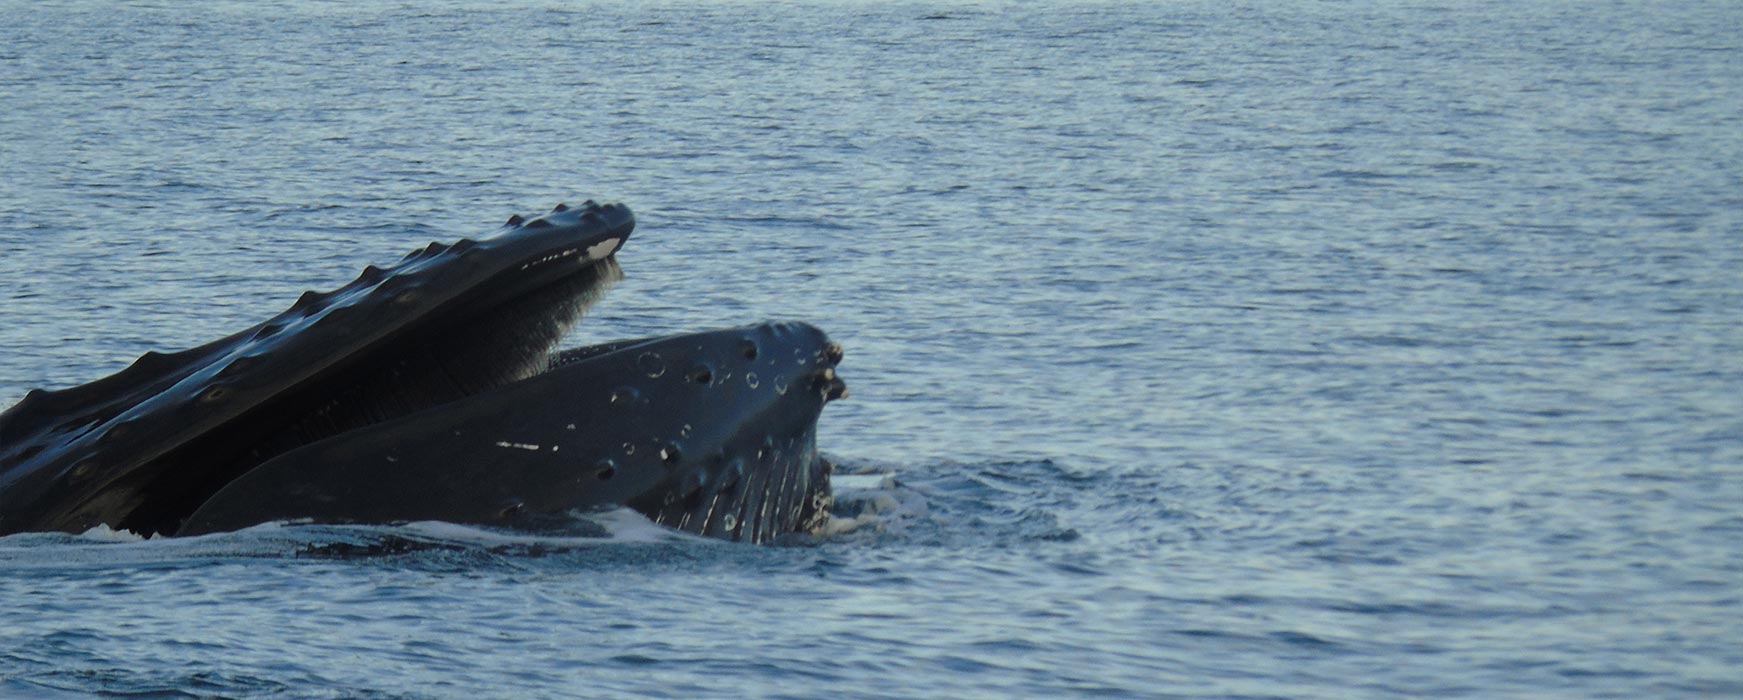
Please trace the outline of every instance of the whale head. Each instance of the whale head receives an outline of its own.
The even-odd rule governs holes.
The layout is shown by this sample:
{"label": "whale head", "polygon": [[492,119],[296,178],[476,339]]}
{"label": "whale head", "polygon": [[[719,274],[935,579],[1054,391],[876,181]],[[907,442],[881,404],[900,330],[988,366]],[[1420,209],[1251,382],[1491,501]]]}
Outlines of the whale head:
{"label": "whale head", "polygon": [[725,539],[757,541],[817,527],[827,512],[827,463],[816,455],[814,424],[823,404],[846,393],[834,373],[840,348],[807,324],[769,324],[556,351],[561,337],[622,273],[615,257],[635,226],[627,207],[587,203],[532,218],[514,217],[491,237],[430,245],[327,293],[307,292],[285,311],[232,336],[174,354],[148,353],[116,375],[60,391],[34,391],[0,417],[0,534],[31,530],[85,531],[100,524],[147,534],[197,534],[289,518],[328,522],[393,522],[430,519],[507,526],[580,509],[627,505],[667,525]]}

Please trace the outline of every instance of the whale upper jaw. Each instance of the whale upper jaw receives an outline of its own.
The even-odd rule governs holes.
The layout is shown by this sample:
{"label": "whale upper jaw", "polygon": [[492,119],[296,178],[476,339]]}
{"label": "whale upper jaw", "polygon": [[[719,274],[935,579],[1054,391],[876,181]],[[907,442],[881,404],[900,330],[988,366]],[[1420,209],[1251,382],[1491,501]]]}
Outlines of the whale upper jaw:
{"label": "whale upper jaw", "polygon": [[[846,392],[834,375],[840,347],[805,324],[775,324],[610,344],[551,355],[562,335],[621,273],[615,257],[635,226],[627,207],[588,203],[530,219],[515,216],[491,238],[430,245],[385,268],[367,267],[355,281],[326,293],[307,292],[287,310],[248,330],[174,354],[148,353],[126,370],[92,383],[58,391],[34,391],[0,417],[0,534],[38,530],[82,532],[101,524],[142,533],[196,534],[292,517],[334,522],[385,522],[432,519],[511,526],[531,516],[625,503],[664,523],[702,534],[754,542],[815,526],[817,503],[828,498],[827,464],[816,456],[814,426],[823,403]],[[671,509],[706,496],[711,512],[686,518]],[[672,363],[670,375],[650,376],[648,355]],[[758,368],[777,354],[791,366],[769,367]],[[785,390],[774,393],[776,368]]]}

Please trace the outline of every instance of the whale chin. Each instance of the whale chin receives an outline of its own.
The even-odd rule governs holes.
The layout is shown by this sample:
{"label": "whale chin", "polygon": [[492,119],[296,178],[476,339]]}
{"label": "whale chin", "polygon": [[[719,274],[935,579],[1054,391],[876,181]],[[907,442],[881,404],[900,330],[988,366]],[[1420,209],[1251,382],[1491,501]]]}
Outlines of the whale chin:
{"label": "whale chin", "polygon": [[275,520],[370,523],[434,520],[524,528],[592,509],[628,506],[667,526],[727,540],[763,542],[788,533],[817,532],[829,515],[831,465],[817,453],[814,428],[824,404],[847,394],[835,370],[842,358],[841,347],[810,324],[776,322],[557,350],[561,338],[622,274],[616,256],[635,226],[627,207],[589,203],[533,218],[514,217],[492,237],[430,245],[385,268],[367,267],[355,281],[327,293],[307,292],[287,310],[238,334],[174,354],[147,353],[123,372],[59,391],[34,391],[0,416],[0,535],[26,531],[83,532],[100,525],[147,534],[188,535],[230,530]]}

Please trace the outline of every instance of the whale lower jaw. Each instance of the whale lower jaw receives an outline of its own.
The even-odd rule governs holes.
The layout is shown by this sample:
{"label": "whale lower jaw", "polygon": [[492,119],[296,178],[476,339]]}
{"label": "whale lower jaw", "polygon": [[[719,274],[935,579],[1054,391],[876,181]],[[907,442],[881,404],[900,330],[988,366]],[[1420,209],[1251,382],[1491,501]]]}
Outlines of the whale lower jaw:
{"label": "whale lower jaw", "polygon": [[744,327],[615,343],[572,351],[546,372],[459,400],[339,434],[279,455],[247,471],[201,504],[175,532],[185,535],[236,529],[267,520],[308,519],[317,522],[393,522],[435,520],[512,527],[572,511],[628,505],[660,524],[698,534],[745,542],[764,542],[784,533],[819,531],[828,515],[830,466],[816,451],[815,423],[824,405],[844,392],[833,372],[839,352],[820,330],[803,323],[767,323]]}

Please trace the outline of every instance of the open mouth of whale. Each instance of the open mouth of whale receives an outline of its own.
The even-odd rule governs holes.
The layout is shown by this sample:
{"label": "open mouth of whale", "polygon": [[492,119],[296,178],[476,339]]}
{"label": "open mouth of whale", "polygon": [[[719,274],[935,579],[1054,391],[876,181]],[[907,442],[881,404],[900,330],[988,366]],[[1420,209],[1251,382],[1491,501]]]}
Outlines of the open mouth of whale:
{"label": "open mouth of whale", "polygon": [[527,220],[517,216],[491,237],[428,246],[385,268],[367,267],[356,280],[328,293],[306,293],[289,309],[250,329],[184,352],[146,355],[116,375],[70,389],[32,392],[0,417],[0,533],[53,530],[79,532],[101,525],[147,534],[201,534],[278,520],[375,523],[434,520],[523,528],[589,509],[625,505],[675,529],[731,540],[764,542],[786,533],[817,531],[828,517],[830,465],[816,453],[815,424],[824,404],[847,393],[835,371],[842,349],[808,323],[772,323],[558,350],[563,335],[621,274],[615,255],[635,226],[627,207],[589,203]]}

